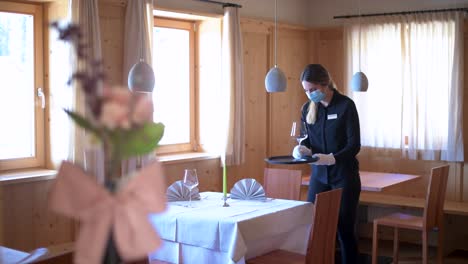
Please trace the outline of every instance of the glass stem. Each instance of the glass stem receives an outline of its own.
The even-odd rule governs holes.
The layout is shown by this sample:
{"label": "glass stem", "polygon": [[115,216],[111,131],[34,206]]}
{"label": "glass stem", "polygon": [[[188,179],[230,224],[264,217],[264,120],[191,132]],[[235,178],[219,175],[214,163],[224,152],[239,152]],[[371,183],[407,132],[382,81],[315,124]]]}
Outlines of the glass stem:
{"label": "glass stem", "polygon": [[191,207],[191,188],[189,188],[189,207]]}

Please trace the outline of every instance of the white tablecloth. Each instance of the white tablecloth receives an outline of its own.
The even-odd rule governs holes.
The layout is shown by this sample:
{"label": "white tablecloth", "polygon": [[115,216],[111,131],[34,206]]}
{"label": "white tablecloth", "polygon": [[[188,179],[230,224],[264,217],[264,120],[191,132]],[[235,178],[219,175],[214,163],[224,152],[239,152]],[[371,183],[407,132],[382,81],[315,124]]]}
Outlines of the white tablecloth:
{"label": "white tablecloth", "polygon": [[159,233],[163,240],[163,246],[155,252],[150,255],[150,259],[157,259],[175,263],[199,263],[242,264],[248,259],[276,249],[282,249],[305,254],[312,220],[312,204],[307,202],[276,199],[268,199],[264,201],[227,200],[231,207],[222,207],[222,193],[203,192],[199,201],[192,201],[193,208],[184,207],[189,202],[168,202],[168,209],[164,213],[150,216],[150,220]]}

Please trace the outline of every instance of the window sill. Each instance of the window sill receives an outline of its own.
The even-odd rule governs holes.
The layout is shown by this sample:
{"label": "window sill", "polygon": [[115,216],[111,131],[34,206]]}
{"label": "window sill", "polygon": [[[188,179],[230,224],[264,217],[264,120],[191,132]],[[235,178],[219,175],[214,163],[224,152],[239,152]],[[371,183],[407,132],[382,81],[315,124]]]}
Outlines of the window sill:
{"label": "window sill", "polygon": [[171,164],[187,162],[192,161],[196,161],[212,159],[216,159],[220,157],[219,155],[211,153],[201,152],[188,152],[186,153],[168,154],[164,154],[158,155],[158,158],[161,163],[166,164]]}
{"label": "window sill", "polygon": [[[54,179],[56,175],[57,171],[55,170],[43,169],[35,168],[37,169],[20,170],[16,171],[0,172],[0,185],[4,185],[22,183]],[[196,161],[212,159],[216,159],[220,156],[215,154],[202,152],[190,152],[188,153],[166,154],[162,155],[158,155],[159,161],[164,164],[173,164]]]}
{"label": "window sill", "polygon": [[2,172],[0,174],[0,185],[14,184],[19,183],[31,182],[45,180],[50,180],[55,178],[57,171],[55,170],[43,169],[39,169],[35,169],[21,170],[16,171]]}

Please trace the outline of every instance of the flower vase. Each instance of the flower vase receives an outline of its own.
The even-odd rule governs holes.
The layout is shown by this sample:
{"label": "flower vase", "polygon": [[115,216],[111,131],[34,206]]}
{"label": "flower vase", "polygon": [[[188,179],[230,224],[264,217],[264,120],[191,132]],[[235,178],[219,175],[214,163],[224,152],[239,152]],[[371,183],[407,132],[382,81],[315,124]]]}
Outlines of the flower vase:
{"label": "flower vase", "polygon": [[103,257],[102,262],[102,264],[117,264],[122,263],[122,260],[119,254],[117,249],[113,238],[113,234],[111,233],[109,236],[109,238],[106,247]]}
{"label": "flower vase", "polygon": [[[107,162],[103,148],[96,146],[93,147],[87,148],[84,151],[84,168],[89,175],[93,175],[98,183],[103,185],[110,193],[115,193],[117,190],[117,179],[120,179],[120,174],[110,178],[108,174],[106,177],[107,170],[106,166]],[[102,261],[103,264],[118,264],[123,262],[119,254],[115,244],[112,231],[109,236],[103,256]]]}
{"label": "flower vase", "polygon": [[[117,249],[113,236],[113,234],[112,230],[111,230],[105,250],[103,255],[102,264],[118,264],[122,263],[122,260]],[[118,182],[114,179],[118,179],[118,177],[110,180],[106,180],[104,185],[109,192],[114,193],[117,191]]]}

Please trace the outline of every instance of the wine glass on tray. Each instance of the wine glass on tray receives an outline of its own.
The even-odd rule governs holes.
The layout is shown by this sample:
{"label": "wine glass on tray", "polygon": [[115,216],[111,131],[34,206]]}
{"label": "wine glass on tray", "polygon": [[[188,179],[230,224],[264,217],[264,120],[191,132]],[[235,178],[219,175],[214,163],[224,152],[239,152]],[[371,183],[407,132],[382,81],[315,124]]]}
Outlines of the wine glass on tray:
{"label": "wine glass on tray", "polygon": [[294,121],[292,124],[290,136],[294,138],[297,142],[298,145],[301,145],[302,141],[306,139],[307,139],[308,135],[307,132],[307,128],[305,122],[301,121]]}

